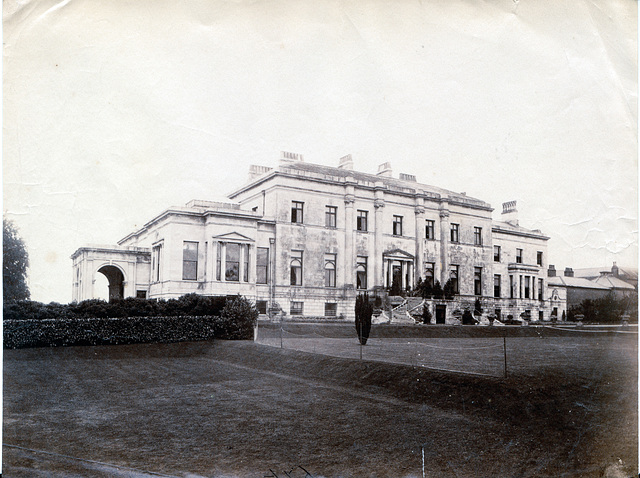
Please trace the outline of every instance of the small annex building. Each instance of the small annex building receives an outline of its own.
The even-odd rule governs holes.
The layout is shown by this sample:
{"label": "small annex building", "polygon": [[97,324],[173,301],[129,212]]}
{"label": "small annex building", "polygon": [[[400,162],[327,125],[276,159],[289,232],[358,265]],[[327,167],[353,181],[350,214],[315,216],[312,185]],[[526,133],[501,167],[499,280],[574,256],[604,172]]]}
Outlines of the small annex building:
{"label": "small annex building", "polygon": [[192,200],[184,206],[167,209],[113,246],[83,246],[73,253],[73,301],[93,298],[96,273],[108,277],[110,297],[174,298],[189,293],[208,295],[243,295],[254,301],[262,314],[278,309],[292,317],[337,317],[353,321],[356,295],[367,292],[370,296],[385,296],[393,284],[410,291],[420,280],[432,285],[450,281],[455,291],[455,299],[426,302],[437,322],[454,323],[461,310],[471,308],[478,299],[485,314],[550,320],[553,307],[564,307],[552,298],[547,278],[547,244],[549,236],[519,225],[515,200],[504,204],[499,222],[492,219],[493,207],[480,199],[418,182],[414,175],[402,173],[395,177],[389,162],[381,164],[376,174],[355,171],[351,155],[341,158],[336,167],[307,163],[300,154],[283,152],[277,167],[251,166],[247,183],[231,193],[225,201]]}

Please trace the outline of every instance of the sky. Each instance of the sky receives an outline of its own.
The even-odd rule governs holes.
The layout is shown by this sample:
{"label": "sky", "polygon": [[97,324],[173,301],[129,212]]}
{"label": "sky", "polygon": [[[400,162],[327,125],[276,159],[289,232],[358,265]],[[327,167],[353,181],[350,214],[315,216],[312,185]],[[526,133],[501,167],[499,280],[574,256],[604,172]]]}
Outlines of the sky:
{"label": "sky", "polygon": [[416,174],[418,181],[464,193],[491,203],[499,220],[502,202],[517,200],[521,225],[549,234],[549,262],[559,268],[637,266],[638,242],[637,2],[561,0],[432,1],[384,0],[302,2],[293,0],[238,1],[11,0],[3,2],[3,214],[18,227],[30,253],[29,284],[33,300],[66,303],[72,299],[71,253],[85,244],[113,244],[165,209],[196,199],[219,199],[245,183],[250,164],[276,166],[281,150],[302,153],[306,161],[335,167],[342,156],[351,153],[356,170],[375,173],[378,165],[389,160],[395,173]]}

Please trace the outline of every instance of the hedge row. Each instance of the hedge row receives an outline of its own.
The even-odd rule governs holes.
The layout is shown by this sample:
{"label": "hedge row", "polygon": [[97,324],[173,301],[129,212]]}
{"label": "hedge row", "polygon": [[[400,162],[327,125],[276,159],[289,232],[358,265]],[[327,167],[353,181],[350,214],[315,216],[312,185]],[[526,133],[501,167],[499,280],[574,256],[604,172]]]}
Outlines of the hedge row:
{"label": "hedge row", "polygon": [[225,305],[219,316],[195,316],[145,317],[94,317],[88,318],[80,317],[63,317],[52,319],[4,319],[4,348],[16,348],[54,346],[89,345],[105,345],[206,340],[215,338],[228,339],[253,339],[254,328],[257,322],[258,313],[253,304],[242,297],[237,297]]}
{"label": "hedge row", "polygon": [[53,302],[48,304],[32,301],[10,301],[3,304],[4,319],[15,320],[42,320],[64,318],[102,318],[125,317],[143,317],[192,316],[219,316],[228,301],[237,297],[216,297],[188,294],[176,299],[162,300],[154,300],[134,298],[121,299],[108,302],[98,299],[86,300],[78,303],[62,304]]}

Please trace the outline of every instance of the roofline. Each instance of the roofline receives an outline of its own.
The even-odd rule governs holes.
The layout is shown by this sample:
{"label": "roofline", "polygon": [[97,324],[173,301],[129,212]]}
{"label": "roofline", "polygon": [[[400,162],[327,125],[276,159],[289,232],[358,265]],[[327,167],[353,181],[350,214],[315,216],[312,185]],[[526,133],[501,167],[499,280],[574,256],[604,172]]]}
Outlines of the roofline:
{"label": "roofline", "polygon": [[537,233],[524,231],[518,231],[503,229],[496,225],[492,225],[492,233],[501,233],[511,235],[526,237],[538,239],[547,241],[551,238],[541,233]]}
{"label": "roofline", "polygon": [[[464,206],[470,208],[492,212],[494,209],[487,203],[479,199],[463,196],[448,196],[443,197],[441,193],[423,190],[418,187],[406,187],[414,192],[394,190],[385,184],[372,186],[358,183],[357,180],[350,181],[348,177],[341,181],[310,176],[301,176],[287,172],[285,167],[285,170],[279,169],[274,169],[239,188],[231,192],[228,196],[231,200],[239,195],[252,189],[272,179],[276,176],[280,176],[292,178],[303,178],[308,181],[329,184],[349,184],[356,185],[358,188],[368,190],[385,190],[393,194],[414,198],[421,197],[439,203],[446,202],[450,204]],[[382,182],[382,178],[378,177],[378,182]],[[358,173],[370,175],[368,173],[358,172]],[[373,180],[377,176],[371,175]],[[414,183],[418,186],[422,183]],[[329,167],[322,165],[317,165],[323,167]],[[474,204],[476,202],[483,204]]]}
{"label": "roofline", "polygon": [[137,230],[129,234],[117,242],[118,246],[131,238],[141,235],[143,232],[148,231],[151,227],[167,217],[174,215],[175,216],[186,216],[206,218],[208,216],[244,217],[254,219],[257,221],[262,218],[252,212],[240,210],[227,211],[211,210],[197,211],[174,207],[165,210],[152,219]]}
{"label": "roofline", "polygon": [[83,252],[87,251],[106,252],[114,252],[128,254],[132,254],[136,255],[139,254],[150,254],[150,249],[145,247],[133,246],[93,246],[89,245],[87,246],[83,246],[77,249],[69,258],[74,259],[77,257]]}

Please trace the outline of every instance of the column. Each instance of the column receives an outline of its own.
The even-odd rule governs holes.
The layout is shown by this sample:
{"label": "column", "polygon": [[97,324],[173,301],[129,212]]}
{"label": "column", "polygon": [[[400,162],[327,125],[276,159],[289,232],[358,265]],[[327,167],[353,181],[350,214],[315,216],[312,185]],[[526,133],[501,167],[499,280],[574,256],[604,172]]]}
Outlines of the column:
{"label": "column", "polygon": [[440,216],[440,264],[441,270],[440,283],[443,288],[449,277],[449,237],[450,233],[449,212],[447,203],[443,203],[439,216]]}
{"label": "column", "polygon": [[[355,196],[352,194],[347,194],[344,199],[345,207],[345,250],[342,258],[338,257],[338,262],[342,261],[344,268],[343,283],[346,287],[351,286],[352,289],[355,279],[355,272],[356,258],[354,245],[355,215],[354,210]],[[352,185],[349,189],[353,189]]]}
{"label": "column", "polygon": [[[375,230],[374,247],[374,287],[384,287],[384,281],[382,268],[383,238],[384,223],[383,225],[384,217],[383,212],[385,204],[383,198],[376,198],[374,201],[375,214],[374,215]],[[376,195],[382,195],[384,191],[376,191]]]}
{"label": "column", "polygon": [[425,216],[424,218],[425,208],[421,206],[415,206],[415,226],[416,234],[415,255],[414,284],[417,284],[419,278],[425,279],[421,276],[424,272],[424,259],[425,227]]}

